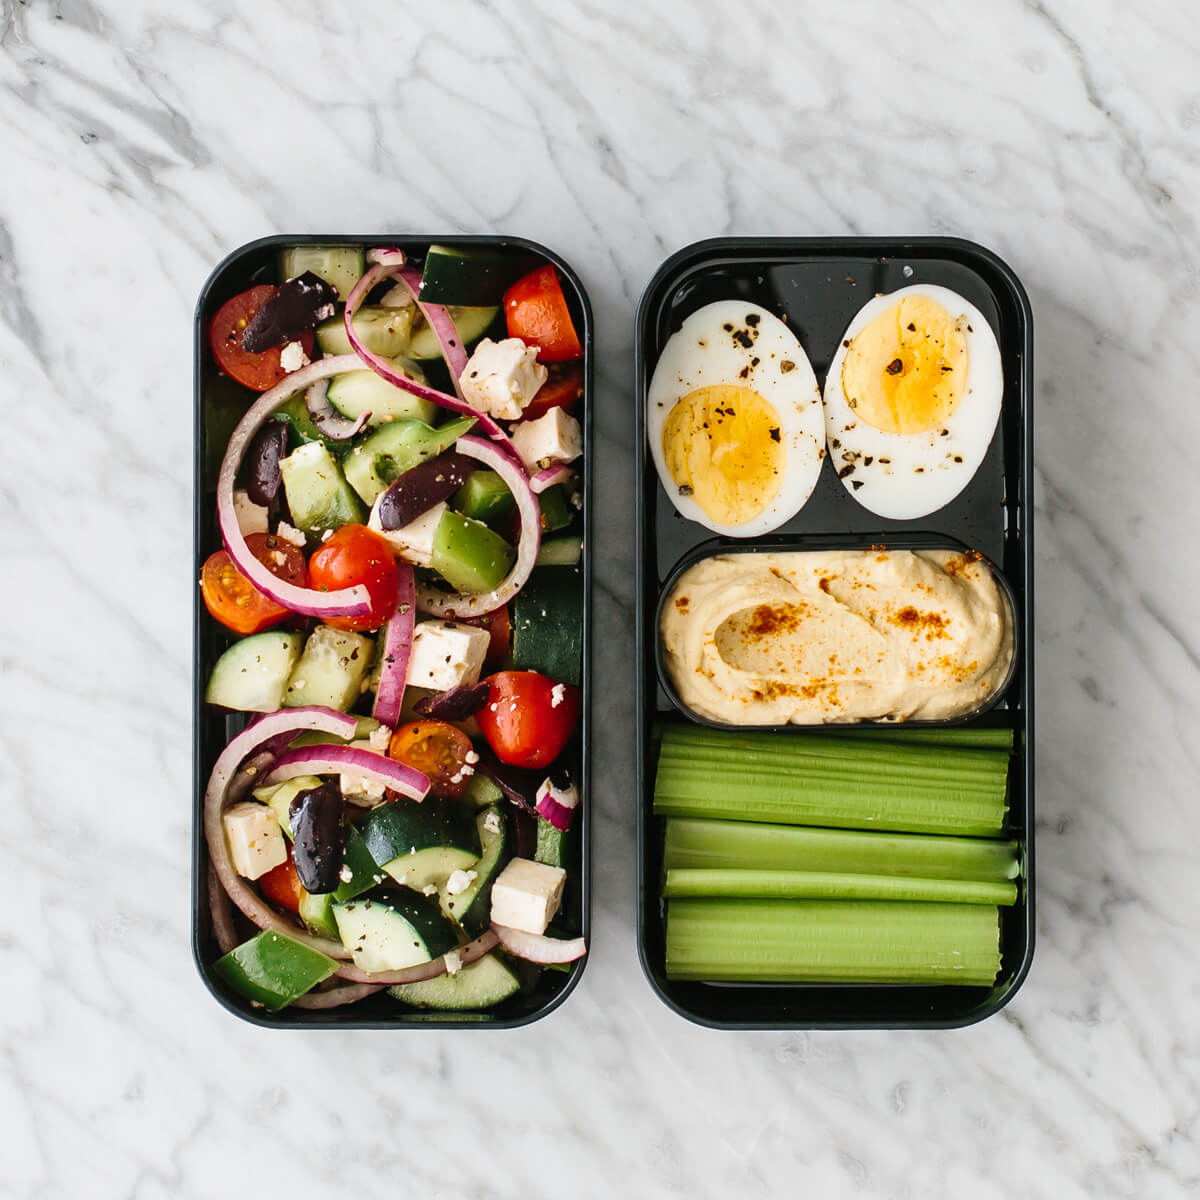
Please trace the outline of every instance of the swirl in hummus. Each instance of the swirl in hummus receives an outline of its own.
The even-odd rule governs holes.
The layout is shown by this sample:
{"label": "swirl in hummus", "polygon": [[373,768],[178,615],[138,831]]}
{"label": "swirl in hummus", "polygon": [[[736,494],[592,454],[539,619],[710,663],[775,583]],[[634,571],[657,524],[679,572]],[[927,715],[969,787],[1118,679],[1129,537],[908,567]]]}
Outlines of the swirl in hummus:
{"label": "swirl in hummus", "polygon": [[665,668],[683,704],[702,718],[733,725],[821,724],[876,720],[940,720],[960,716],[979,708],[1007,681],[1013,657],[1013,619],[1008,598],[979,554],[957,550],[866,550],[747,552],[710,556],[684,571],[663,603],[660,630]]}

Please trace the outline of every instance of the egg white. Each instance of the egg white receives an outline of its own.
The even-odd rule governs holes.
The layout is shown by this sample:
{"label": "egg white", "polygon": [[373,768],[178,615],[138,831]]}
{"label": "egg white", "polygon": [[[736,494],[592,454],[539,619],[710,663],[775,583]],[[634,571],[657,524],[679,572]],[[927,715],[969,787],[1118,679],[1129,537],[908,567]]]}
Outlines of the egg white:
{"label": "egg white", "polygon": [[[824,413],[831,465],[856,502],[879,516],[903,520],[925,516],[947,505],[968,485],[986,454],[998,423],[1003,397],[1003,367],[996,336],[981,311],[951,289],[933,285],[914,285],[875,297],[864,305],[847,327],[829,368],[824,389]],[[965,316],[967,367],[965,390],[951,416],[937,428],[920,434],[891,433],[877,429],[862,420],[849,406],[842,387],[842,367],[849,343],[869,322],[910,294],[931,297],[954,317]]]}
{"label": "egg white", "polygon": [[[817,482],[825,452],[825,428],[819,387],[808,357],[794,334],[777,316],[755,304],[738,300],[723,300],[706,305],[689,316],[667,342],[655,368],[647,394],[646,429],[653,461],[667,496],[682,516],[715,532],[735,537],[749,537],[769,532],[786,522],[804,506]],[[750,388],[772,406],[778,416],[784,457],[783,479],[776,497],[749,521],[736,525],[723,525],[710,518],[691,497],[680,495],[666,466],[662,442],[664,425],[676,402],[696,390],[723,384]],[[742,347],[724,326],[744,329],[748,314],[758,314],[757,337],[751,347]],[[785,362],[793,364],[791,369],[782,369]]]}

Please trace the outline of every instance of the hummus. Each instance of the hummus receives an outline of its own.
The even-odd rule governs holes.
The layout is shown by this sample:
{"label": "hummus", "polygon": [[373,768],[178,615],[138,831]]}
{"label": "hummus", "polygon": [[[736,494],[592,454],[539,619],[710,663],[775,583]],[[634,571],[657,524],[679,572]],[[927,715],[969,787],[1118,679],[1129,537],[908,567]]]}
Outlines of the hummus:
{"label": "hummus", "polygon": [[872,550],[860,551],[744,552],[712,556],[685,570],[662,605],[660,632],[665,669],[683,704],[702,718],[733,725],[817,724],[866,720],[946,719],[969,713],[987,701],[1007,680],[1013,657],[1013,617],[1007,597],[980,556],[953,550]]}

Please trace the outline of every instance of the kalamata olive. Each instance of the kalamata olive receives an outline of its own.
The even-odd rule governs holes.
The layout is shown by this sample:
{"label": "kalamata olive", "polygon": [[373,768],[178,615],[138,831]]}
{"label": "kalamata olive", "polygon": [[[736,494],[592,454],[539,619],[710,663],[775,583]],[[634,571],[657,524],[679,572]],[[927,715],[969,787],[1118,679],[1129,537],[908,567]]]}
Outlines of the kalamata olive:
{"label": "kalamata olive", "polygon": [[462,721],[480,711],[487,702],[491,685],[485,681],[472,685],[462,685],[434,695],[422,698],[415,703],[414,710],[418,715],[444,721]]}
{"label": "kalamata olive", "polygon": [[290,804],[289,814],[293,836],[294,863],[301,883],[309,893],[319,894],[331,892],[338,887],[344,852],[344,803],[339,788],[331,781],[320,786],[299,792]]}
{"label": "kalamata olive", "polygon": [[269,508],[279,492],[282,479],[279,464],[287,452],[287,427],[281,421],[266,421],[252,439],[246,453],[246,489],[251,502]]}
{"label": "kalamata olive", "polygon": [[379,500],[379,518],[381,527],[386,530],[400,529],[411,523],[435,505],[447,499],[466,483],[467,478],[479,465],[475,461],[452,450],[412,467],[403,473],[388,487]]}
{"label": "kalamata olive", "polygon": [[336,290],[313,272],[307,271],[281,285],[250,320],[242,334],[242,349],[248,352],[259,353],[298,337],[315,326],[318,322],[332,315],[337,298]]}

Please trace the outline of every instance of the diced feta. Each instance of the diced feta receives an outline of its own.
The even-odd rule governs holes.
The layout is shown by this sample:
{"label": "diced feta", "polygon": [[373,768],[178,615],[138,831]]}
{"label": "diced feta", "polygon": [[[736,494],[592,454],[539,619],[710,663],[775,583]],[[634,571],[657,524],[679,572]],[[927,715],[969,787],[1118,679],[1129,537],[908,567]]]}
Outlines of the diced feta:
{"label": "diced feta", "polygon": [[437,887],[432,882],[423,886],[422,893],[426,896],[432,896],[437,894]]}
{"label": "diced feta", "polygon": [[370,528],[380,533],[390,544],[398,557],[415,566],[430,567],[433,544],[438,526],[448,506],[445,502],[439,502],[409,524],[397,530],[384,530],[379,519],[379,499],[372,508],[368,522]]}
{"label": "diced feta", "polygon": [[521,422],[512,432],[513,445],[528,470],[535,471],[559,463],[570,463],[582,453],[582,438],[580,424],[560,407],[554,407],[542,416],[534,420]]}
{"label": "diced feta", "polygon": [[555,708],[559,706],[564,702],[565,696],[565,685],[557,682],[551,690],[551,707]]}
{"label": "diced feta", "polygon": [[[386,790],[385,784],[352,772],[342,772],[340,776],[340,785],[343,796],[347,801],[362,807],[370,807],[382,801]],[[351,748],[368,750],[379,752],[369,739],[357,739],[348,744]]]}
{"label": "diced feta", "polygon": [[548,375],[547,368],[537,362],[538,347],[527,346],[520,338],[508,338],[498,342],[485,337],[477,345],[460,378],[463,397],[474,409],[504,420],[518,420]]}
{"label": "diced feta", "polygon": [[339,872],[339,879],[343,884],[347,884],[351,883],[354,877],[352,869],[347,865],[343,865]]}
{"label": "diced feta", "polygon": [[251,501],[246,490],[234,490],[234,510],[238,526],[243,536],[268,532],[268,509]]}
{"label": "diced feta", "polygon": [[368,734],[367,742],[371,749],[381,753],[386,753],[393,730],[388,725],[381,725]]}
{"label": "diced feta", "polygon": [[538,935],[543,933],[560,906],[566,875],[565,870],[522,858],[513,858],[493,883],[491,895],[491,919],[493,923]]}
{"label": "diced feta", "polygon": [[476,871],[456,869],[448,877],[445,887],[446,893],[452,896],[460,894],[465,891],[478,876]]}
{"label": "diced feta", "polygon": [[451,975],[457,974],[462,968],[462,959],[460,953],[456,950],[452,950],[447,952],[444,957],[447,973]]}
{"label": "diced feta", "polygon": [[277,527],[276,536],[300,548],[306,547],[306,538],[303,532],[284,521],[280,521]]}
{"label": "diced feta", "polygon": [[283,347],[280,354],[280,367],[286,373],[294,372],[309,364],[310,361],[300,342],[288,342]]}
{"label": "diced feta", "polygon": [[491,833],[499,833],[501,829],[501,821],[498,813],[494,811],[490,811],[485,815],[483,825],[485,830]]}
{"label": "diced feta", "polygon": [[433,620],[419,623],[415,626],[406,681],[408,685],[441,691],[478,682],[490,640],[488,630],[449,621]]}
{"label": "diced feta", "polygon": [[225,811],[222,818],[227,845],[234,868],[241,877],[253,880],[257,879],[286,860],[287,854],[283,835],[274,812],[268,805],[247,801],[234,805]]}

